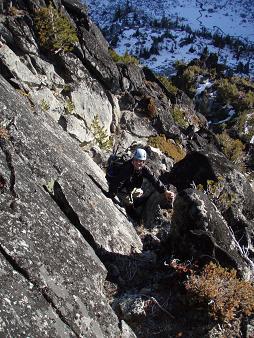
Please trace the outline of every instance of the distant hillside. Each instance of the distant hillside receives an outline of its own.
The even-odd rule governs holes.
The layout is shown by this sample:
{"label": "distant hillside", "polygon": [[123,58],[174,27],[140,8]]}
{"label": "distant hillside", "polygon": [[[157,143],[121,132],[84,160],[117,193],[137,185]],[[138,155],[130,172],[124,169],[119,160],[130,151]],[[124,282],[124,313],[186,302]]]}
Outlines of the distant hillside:
{"label": "distant hillside", "polygon": [[109,1],[87,0],[92,19],[101,27],[105,36],[118,53],[123,54],[127,51],[141,59],[142,63],[148,66],[156,72],[170,74],[174,72],[174,64],[176,60],[182,60],[186,62],[198,57],[207,46],[209,52],[218,53],[219,61],[229,67],[235,72],[239,70],[239,62],[250,65],[248,72],[253,78],[254,66],[252,67],[254,34],[253,27],[254,20],[253,1],[223,1],[219,3],[215,1],[193,1],[189,0],[181,1],[144,1]]}

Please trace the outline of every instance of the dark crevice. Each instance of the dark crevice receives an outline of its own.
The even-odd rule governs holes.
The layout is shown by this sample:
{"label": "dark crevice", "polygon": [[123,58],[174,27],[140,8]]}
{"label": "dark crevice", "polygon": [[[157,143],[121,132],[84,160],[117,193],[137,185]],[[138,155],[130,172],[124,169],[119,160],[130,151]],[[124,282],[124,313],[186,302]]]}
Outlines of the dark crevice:
{"label": "dark crevice", "polygon": [[9,82],[10,82],[10,81],[13,77],[13,76],[8,67],[4,64],[2,60],[0,60],[0,72],[3,77]]}
{"label": "dark crevice", "polygon": [[67,122],[65,117],[63,116],[61,116],[58,121],[58,124],[62,127],[64,131],[67,131]]}
{"label": "dark crevice", "polygon": [[4,177],[3,178],[2,174],[0,174],[0,190],[4,189],[6,185],[6,181]]}
{"label": "dark crevice", "polygon": [[15,170],[12,161],[12,156],[10,152],[7,148],[5,140],[0,140],[0,146],[6,157],[6,162],[10,171],[10,178],[9,185],[9,189],[13,197],[16,198],[17,196],[16,192],[15,191],[15,183],[16,179],[15,174]]}
{"label": "dark crevice", "polygon": [[50,297],[46,292],[46,291],[38,286],[30,277],[27,271],[18,265],[16,261],[8,254],[4,248],[0,245],[0,252],[4,257],[9,264],[11,265],[14,270],[24,277],[27,281],[33,285],[34,289],[35,290],[39,292],[42,296],[50,305],[54,310],[64,324],[69,327],[69,328],[77,337],[79,336],[66,320],[64,316],[61,312],[56,306]]}
{"label": "dark crevice", "polygon": [[96,180],[92,175],[88,174],[87,175],[93,182],[102,192],[106,197],[107,195],[107,191],[103,189],[101,185]]}
{"label": "dark crevice", "polygon": [[[109,193],[104,189],[102,187],[96,180],[92,175],[88,174],[87,175],[93,182],[102,192],[106,197],[110,198],[109,195]],[[116,205],[122,207],[122,204],[115,198],[111,198],[111,199],[114,203]],[[122,210],[118,209],[122,214],[126,217],[126,215]]]}
{"label": "dark crevice", "polygon": [[86,122],[83,117],[82,118],[79,114],[73,113],[71,114],[80,121],[84,123]]}
{"label": "dark crevice", "polygon": [[42,289],[41,290],[42,296],[44,297],[46,301],[50,304],[57,314],[58,316],[65,325],[78,337],[80,337],[80,335],[75,330],[68,322],[65,318],[63,314],[61,312],[55,305],[48,294]]}
{"label": "dark crevice", "polygon": [[34,285],[34,284],[30,279],[29,274],[23,269],[19,266],[18,265],[14,259],[6,252],[4,248],[0,245],[0,251],[1,253],[10,264],[13,268],[16,271],[23,276],[23,277]]}
{"label": "dark crevice", "polygon": [[15,186],[16,177],[15,176],[15,171],[14,167],[12,163],[12,156],[10,152],[8,151],[5,152],[6,156],[6,159],[8,166],[10,170],[11,175],[10,176],[10,190],[13,196],[16,197]]}
{"label": "dark crevice", "polygon": [[81,224],[78,216],[66,198],[64,193],[59,183],[58,182],[54,182],[53,190],[52,192],[48,190],[46,186],[44,186],[45,189],[50,195],[65,215],[69,220],[76,228],[82,235],[83,237],[94,250],[96,252],[98,251],[99,247],[98,245],[89,231]]}

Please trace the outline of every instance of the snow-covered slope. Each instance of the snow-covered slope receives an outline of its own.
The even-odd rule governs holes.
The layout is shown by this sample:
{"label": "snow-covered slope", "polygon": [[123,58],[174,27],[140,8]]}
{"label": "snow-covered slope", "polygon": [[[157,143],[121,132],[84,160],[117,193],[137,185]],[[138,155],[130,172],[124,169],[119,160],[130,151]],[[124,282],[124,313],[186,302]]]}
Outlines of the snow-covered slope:
{"label": "snow-covered slope", "polygon": [[[126,51],[139,57],[142,63],[158,72],[167,73],[172,73],[173,63],[177,60],[189,61],[194,58],[198,57],[206,46],[210,52],[218,53],[220,61],[235,70],[240,61],[245,65],[249,63],[250,74],[254,75],[253,54],[253,49],[246,52],[239,50],[240,47],[233,47],[226,44],[223,48],[214,46],[214,42],[212,37],[215,33],[223,37],[228,36],[248,46],[254,45],[254,2],[249,0],[223,0],[219,1],[213,0],[185,0],[181,1],[175,0],[98,0],[86,0],[92,18],[107,34],[107,38],[114,42],[116,50],[121,54]],[[155,27],[154,20],[159,20],[167,18],[174,25],[169,28]],[[156,39],[160,41],[156,45],[157,52],[143,58],[144,51],[150,51]],[[202,34],[192,34],[197,32]]]}
{"label": "snow-covered slope", "polygon": [[[164,16],[176,19],[177,18],[190,25],[192,29],[199,29],[203,26],[212,31],[216,31],[216,26],[227,34],[234,36],[240,36],[248,39],[254,42],[254,2],[249,0],[223,0],[219,1],[215,0],[185,0],[181,1],[177,0],[130,0],[129,5],[151,18],[160,18]],[[123,6],[129,1],[123,0],[85,0],[88,6],[92,17],[102,28],[111,24],[116,10],[118,6]]]}

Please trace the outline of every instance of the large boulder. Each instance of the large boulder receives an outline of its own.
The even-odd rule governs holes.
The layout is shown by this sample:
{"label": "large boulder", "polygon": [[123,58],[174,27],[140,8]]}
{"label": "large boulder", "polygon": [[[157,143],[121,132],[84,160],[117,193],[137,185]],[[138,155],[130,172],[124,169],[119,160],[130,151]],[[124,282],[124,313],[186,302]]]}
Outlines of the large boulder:
{"label": "large boulder", "polygon": [[[221,247],[222,241],[225,247],[229,245],[238,251],[238,255],[253,268],[252,264],[248,257],[253,250],[252,244],[254,233],[254,193],[248,181],[247,177],[237,170],[231,162],[222,154],[216,151],[207,153],[203,152],[192,152],[174,166],[170,173],[165,175],[164,178],[176,186],[179,192],[184,192],[183,196],[175,206],[179,206],[175,216],[179,221],[176,222],[178,227],[184,229],[184,223],[189,223],[190,228],[198,223],[198,213],[193,212],[194,208],[198,209],[203,208],[203,214],[202,223],[202,230],[199,235],[205,235],[211,239],[214,234],[215,229],[220,231],[216,234],[217,238],[214,243],[214,236],[212,241],[216,248]],[[185,189],[192,187],[199,189],[192,192],[185,193]],[[234,258],[234,254],[226,249],[228,257]],[[238,261],[236,265],[240,265],[239,269],[245,269]],[[223,233],[230,237],[223,239]],[[202,245],[200,253],[205,249]],[[188,250],[188,243],[185,248]]]}
{"label": "large boulder", "polygon": [[148,118],[147,117],[139,116],[133,112],[131,111],[123,111],[122,113],[122,117],[120,122],[122,130],[126,130],[130,132],[132,135],[137,137],[138,138],[147,138],[151,136],[155,136],[157,134],[155,129],[151,124]]}
{"label": "large boulder", "polygon": [[235,209],[240,210],[248,219],[253,220],[254,216],[254,193],[250,185],[246,176],[235,168],[235,166],[221,153],[211,150],[207,153],[202,151],[189,153],[185,158],[177,163],[169,173],[165,175],[165,179],[178,188],[178,191],[194,186],[198,186],[208,192],[219,209],[220,208],[224,212],[229,209]]}
{"label": "large boulder", "polygon": [[174,203],[174,212],[172,220],[172,228],[170,238],[173,248],[174,255],[179,258],[184,259],[191,257],[202,262],[206,262],[212,259],[224,266],[236,268],[241,275],[248,278],[253,275],[254,271],[250,260],[246,258],[241,249],[241,245],[237,241],[233,231],[230,226],[213,203],[209,199],[207,195],[194,189],[187,189],[179,194]]}
{"label": "large boulder", "polygon": [[131,64],[132,63],[127,64],[121,63],[117,65],[119,66],[118,67],[122,76],[121,77],[121,84],[123,91],[134,91],[144,86],[144,75],[142,69],[139,65]]}
{"label": "large boulder", "polygon": [[205,188],[207,185],[207,180],[216,180],[216,175],[210,161],[210,157],[205,154],[201,152],[192,152],[188,154],[184,159],[176,163],[170,172],[164,175],[166,181],[168,180],[170,183],[177,187],[178,191],[191,187],[194,182],[195,185],[202,184]]}

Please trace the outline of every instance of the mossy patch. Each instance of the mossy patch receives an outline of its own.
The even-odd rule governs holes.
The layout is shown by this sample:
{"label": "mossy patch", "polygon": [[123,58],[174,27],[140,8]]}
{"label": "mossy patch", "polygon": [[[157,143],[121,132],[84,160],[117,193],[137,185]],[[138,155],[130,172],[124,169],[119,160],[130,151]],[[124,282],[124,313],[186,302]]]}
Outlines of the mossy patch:
{"label": "mossy patch", "polygon": [[169,157],[170,157],[176,162],[180,161],[181,160],[185,157],[186,153],[185,152],[181,147],[177,145],[172,141],[168,139],[167,140],[165,135],[160,135],[158,136],[153,136],[149,138],[148,143],[151,146],[160,149],[163,153]]}

